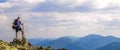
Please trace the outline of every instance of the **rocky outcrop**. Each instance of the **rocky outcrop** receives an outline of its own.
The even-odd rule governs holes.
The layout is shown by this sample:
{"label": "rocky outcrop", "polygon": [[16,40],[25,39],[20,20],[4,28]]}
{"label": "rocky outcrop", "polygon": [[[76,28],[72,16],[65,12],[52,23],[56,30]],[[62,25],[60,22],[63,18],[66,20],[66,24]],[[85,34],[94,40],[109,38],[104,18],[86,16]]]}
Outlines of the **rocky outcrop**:
{"label": "rocky outcrop", "polygon": [[37,48],[31,45],[26,39],[27,38],[19,39],[14,38],[12,42],[8,43],[1,40],[0,41],[0,50],[37,50]]}
{"label": "rocky outcrop", "polygon": [[0,50],[68,50],[66,49],[57,49],[53,48],[50,46],[46,47],[42,46],[37,47],[39,46],[34,46],[29,43],[26,38],[18,39],[14,38],[12,42],[8,43],[1,40],[0,41]]}

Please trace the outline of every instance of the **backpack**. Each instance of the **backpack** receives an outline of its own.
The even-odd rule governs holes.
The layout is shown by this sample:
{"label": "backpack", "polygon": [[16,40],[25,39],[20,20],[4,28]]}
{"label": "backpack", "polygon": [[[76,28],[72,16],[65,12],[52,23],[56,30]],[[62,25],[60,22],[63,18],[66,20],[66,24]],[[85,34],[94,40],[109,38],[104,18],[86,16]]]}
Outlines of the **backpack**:
{"label": "backpack", "polygon": [[17,19],[15,19],[12,26],[12,29],[16,29],[17,27]]}

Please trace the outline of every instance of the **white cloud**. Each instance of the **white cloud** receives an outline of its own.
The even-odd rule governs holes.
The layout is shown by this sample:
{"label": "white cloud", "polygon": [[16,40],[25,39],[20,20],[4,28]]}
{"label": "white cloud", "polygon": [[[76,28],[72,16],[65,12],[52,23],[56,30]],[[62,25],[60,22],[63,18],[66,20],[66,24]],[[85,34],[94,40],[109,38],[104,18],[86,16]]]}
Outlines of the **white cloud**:
{"label": "white cloud", "polygon": [[[7,33],[14,33],[10,26],[11,26],[11,24],[16,17],[20,15],[22,19],[25,24],[25,31],[27,38],[37,38],[41,37],[46,38],[53,37],[70,36],[84,36],[92,33],[93,34],[108,35],[120,36],[120,34],[118,34],[120,30],[119,24],[120,20],[120,13],[119,9],[120,3],[119,5],[120,1],[118,0],[11,0],[9,1],[4,3],[0,3],[0,7],[2,10],[6,10],[6,12],[2,12],[0,15],[0,23],[0,28],[5,28],[1,30],[0,31],[2,31],[5,37],[9,37],[7,36],[14,37],[14,34],[11,35]],[[34,12],[30,10],[37,7],[34,6],[42,5],[43,7],[41,8],[45,9],[44,5],[47,5],[50,4],[51,9],[49,7],[48,5],[47,9],[48,8],[46,12]],[[81,8],[81,10],[87,9],[89,9],[85,11],[87,12],[82,12],[74,8],[79,7]],[[66,10],[69,12],[59,12],[62,11],[66,11]],[[57,9],[60,5],[61,7],[58,9]],[[7,12],[7,10],[10,10],[10,12]],[[49,12],[51,10],[54,12]],[[51,7],[51,6],[52,5],[54,7]],[[68,8],[70,10],[67,10]],[[88,10],[90,9],[91,11]],[[54,36],[49,36],[52,35]],[[0,36],[1,37],[3,37],[3,36]],[[54,8],[53,10],[52,8]],[[113,12],[114,10],[114,14]],[[1,38],[3,39],[5,38]],[[81,7],[82,5],[82,8]],[[91,10],[92,9],[94,10]],[[112,11],[109,11],[110,10]],[[6,34],[8,35],[5,35]]]}
{"label": "white cloud", "polygon": [[8,2],[4,2],[6,3],[0,3],[0,11],[3,12],[5,12],[3,11],[9,8],[12,7],[12,4]]}
{"label": "white cloud", "polygon": [[23,1],[33,4],[43,2],[45,2],[45,0],[23,0]]}
{"label": "white cloud", "polygon": [[2,20],[2,21],[7,19],[8,18],[4,15],[0,15],[0,20]]}

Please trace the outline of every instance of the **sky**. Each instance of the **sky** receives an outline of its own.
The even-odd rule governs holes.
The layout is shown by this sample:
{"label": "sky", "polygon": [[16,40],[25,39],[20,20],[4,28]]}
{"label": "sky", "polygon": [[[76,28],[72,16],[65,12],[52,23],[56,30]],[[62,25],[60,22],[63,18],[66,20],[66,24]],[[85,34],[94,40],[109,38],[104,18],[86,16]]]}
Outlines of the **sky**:
{"label": "sky", "polygon": [[[27,39],[28,38],[56,38],[66,36],[71,36],[82,37],[91,34],[96,34],[104,36],[113,36],[120,37],[120,0],[0,0],[0,34],[0,39],[2,39],[8,41],[11,39],[13,39],[15,36],[15,31],[11,28],[13,20],[16,19],[19,15],[21,18],[21,20],[24,24],[24,31]],[[19,31],[19,37],[21,36]]]}

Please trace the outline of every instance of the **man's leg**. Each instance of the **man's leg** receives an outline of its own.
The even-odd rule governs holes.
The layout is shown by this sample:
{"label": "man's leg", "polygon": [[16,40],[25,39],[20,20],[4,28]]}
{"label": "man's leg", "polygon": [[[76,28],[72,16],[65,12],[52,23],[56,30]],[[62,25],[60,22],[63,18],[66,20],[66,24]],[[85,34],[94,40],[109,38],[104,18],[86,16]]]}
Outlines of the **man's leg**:
{"label": "man's leg", "polygon": [[18,39],[18,32],[16,32],[16,39]]}
{"label": "man's leg", "polygon": [[15,34],[16,38],[17,40],[18,38],[18,31],[16,27],[16,36]]}
{"label": "man's leg", "polygon": [[25,31],[21,30],[22,36],[23,39],[25,37],[24,32]]}

